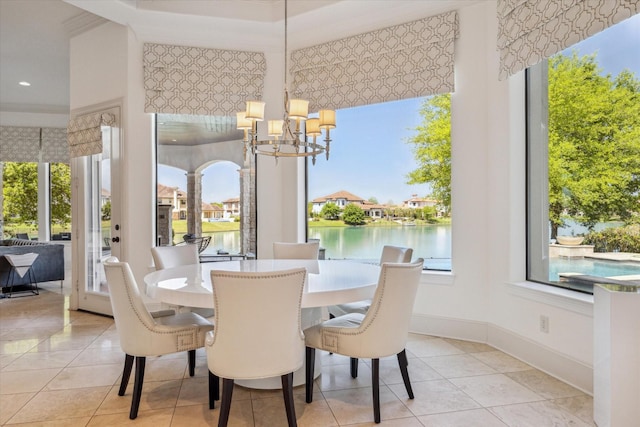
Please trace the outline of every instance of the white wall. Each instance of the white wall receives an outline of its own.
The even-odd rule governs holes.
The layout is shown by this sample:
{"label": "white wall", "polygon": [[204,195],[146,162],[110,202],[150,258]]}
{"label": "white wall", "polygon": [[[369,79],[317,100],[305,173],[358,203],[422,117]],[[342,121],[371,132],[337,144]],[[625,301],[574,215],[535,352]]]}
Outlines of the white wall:
{"label": "white wall", "polygon": [[[452,186],[453,228],[452,243],[453,271],[451,275],[424,275],[415,306],[412,327],[415,331],[487,342],[587,391],[591,391],[592,343],[592,300],[588,297],[576,298],[574,293],[548,293],[549,288],[525,283],[524,90],[522,73],[502,82],[497,80],[498,58],[496,47],[497,24],[494,1],[482,1],[459,7],[460,37],[456,44],[456,89],[452,97]],[[137,32],[110,24],[81,38],[90,44],[105,49],[115,56],[124,54],[126,74],[114,64],[107,64],[99,57],[84,70],[72,65],[72,108],[120,96],[125,99],[125,206],[124,214],[126,255],[139,281],[149,265],[149,249],[153,243],[153,149],[150,119],[143,112],[141,49],[144,41],[187,43],[176,27],[159,32],[151,27]],[[270,257],[273,240],[295,241],[302,240],[300,219],[304,216],[298,208],[302,202],[299,163],[281,159],[277,166],[272,158],[260,157],[258,164],[258,257]],[[267,115],[278,114],[282,98],[282,53],[274,37],[248,37],[252,30],[239,24],[235,28],[225,25],[208,27],[199,39],[189,32],[188,39],[199,46],[264,51],[267,57],[266,89]],[[378,16],[379,27],[426,16],[429,2],[403,2],[403,8],[395,9],[393,16]],[[333,39],[329,34],[348,35],[344,28],[318,25],[315,29],[329,28],[320,38]],[[546,335],[539,330],[540,314],[549,315],[550,331]],[[300,38],[290,37],[296,44],[310,37],[308,30]],[[269,34],[269,27],[260,24],[260,34]],[[240,33],[239,39],[229,35],[233,31]]]}

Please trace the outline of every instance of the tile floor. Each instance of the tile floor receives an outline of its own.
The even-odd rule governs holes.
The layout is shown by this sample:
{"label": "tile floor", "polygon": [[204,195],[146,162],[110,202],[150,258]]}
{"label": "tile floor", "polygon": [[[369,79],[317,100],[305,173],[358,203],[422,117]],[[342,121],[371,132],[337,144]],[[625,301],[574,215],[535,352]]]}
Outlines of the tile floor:
{"label": "tile floor", "polygon": [[[118,336],[111,318],[68,310],[68,287],[61,291],[59,282],[41,284],[41,295],[0,300],[0,425],[41,426],[216,426],[220,409],[208,410],[206,357],[202,350],[198,351],[196,377],[188,377],[186,353],[148,359],[139,417],[134,422],[128,419],[133,378],[125,397],[118,397],[117,393],[124,357],[118,345]],[[487,345],[450,339],[411,334],[407,346],[409,370],[416,399],[408,400],[395,358],[381,360],[381,426],[405,427],[426,426],[502,427],[507,426],[593,426],[591,397]],[[298,426],[373,426],[369,363],[361,360],[358,379],[350,379],[348,358],[324,353],[320,355],[323,367],[316,384],[313,404],[304,403],[304,386],[295,387]],[[257,391],[236,386],[229,426],[277,427],[287,425],[280,391]]]}

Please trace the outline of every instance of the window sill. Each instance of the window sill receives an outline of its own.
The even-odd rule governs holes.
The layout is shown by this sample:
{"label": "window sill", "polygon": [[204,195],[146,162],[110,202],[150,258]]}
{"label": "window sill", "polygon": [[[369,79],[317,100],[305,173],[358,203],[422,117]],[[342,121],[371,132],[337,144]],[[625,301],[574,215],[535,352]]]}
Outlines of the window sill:
{"label": "window sill", "polygon": [[427,270],[423,270],[422,274],[421,283],[433,285],[441,285],[450,286],[454,284],[455,275],[450,271],[441,271]]}
{"label": "window sill", "polygon": [[593,304],[594,300],[593,296],[579,292],[533,282],[519,282],[515,283],[507,283],[506,287],[510,294],[523,298],[554,306],[580,314],[588,316],[593,316]]}

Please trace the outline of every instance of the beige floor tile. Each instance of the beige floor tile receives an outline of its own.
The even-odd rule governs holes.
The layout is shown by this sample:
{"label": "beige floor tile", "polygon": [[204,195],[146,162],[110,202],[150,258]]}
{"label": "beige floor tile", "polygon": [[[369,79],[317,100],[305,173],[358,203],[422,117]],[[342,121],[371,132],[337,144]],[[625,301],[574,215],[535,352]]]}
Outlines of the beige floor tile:
{"label": "beige floor tile", "polygon": [[14,394],[0,395],[0,425],[3,425],[29,401],[36,393],[20,393],[18,394]]}
{"label": "beige floor tile", "polygon": [[109,389],[108,387],[98,387],[92,388],[69,390],[48,391],[40,392],[35,396],[26,404],[10,419],[10,423],[20,423],[59,420],[92,416],[106,395]]}
{"label": "beige floor tile", "polygon": [[66,366],[76,357],[81,353],[81,350],[66,350],[68,351],[48,352],[40,352],[26,353],[21,355],[3,369],[5,371],[11,371],[28,370],[54,368],[62,368]]}
{"label": "beige floor tile", "polygon": [[415,416],[410,418],[400,418],[389,420],[381,420],[381,423],[377,424],[370,422],[364,423],[348,424],[349,427],[412,427],[423,427],[423,425]]}
{"label": "beige floor tile", "polygon": [[503,374],[498,374],[494,375],[488,375],[450,379],[451,382],[481,405],[485,407],[514,404],[516,403],[533,402],[543,400],[542,397],[525,387],[519,384]]}
{"label": "beige floor tile", "polygon": [[[308,404],[305,401],[305,396],[301,394],[294,396],[294,403],[296,415],[296,419],[299,427],[305,426],[310,427],[325,427],[338,426],[337,422],[334,417],[326,402],[320,393],[314,393],[314,398],[312,403]],[[255,424],[256,427],[286,426],[287,422],[286,413],[281,390],[279,396],[257,399],[252,400]]]}
{"label": "beige floor tile", "polygon": [[43,389],[61,370],[61,368],[53,368],[49,369],[45,369],[24,371],[4,371],[0,372],[0,394],[12,394],[30,392],[37,392]]}
{"label": "beige floor tile", "polygon": [[466,354],[457,355],[437,356],[420,359],[445,378],[452,378],[491,374],[498,373],[494,369],[470,355]]}
{"label": "beige floor tile", "polygon": [[536,393],[546,399],[553,399],[578,396],[585,394],[577,389],[547,374],[537,370],[531,369],[532,370],[514,372],[505,374],[510,378],[528,388]]}
{"label": "beige floor tile", "polygon": [[[345,425],[358,423],[373,422],[373,410],[372,389],[369,387],[364,388],[323,392],[326,400],[339,425]],[[412,416],[412,414],[407,407],[404,400],[400,400],[395,394],[391,392],[387,386],[380,386],[380,394],[381,420],[394,420],[398,418],[406,418]]]}
{"label": "beige floor tile", "polygon": [[[210,427],[218,425],[219,407],[218,402],[216,402],[216,409],[212,410],[208,409],[208,404],[199,405],[179,406],[175,408],[171,424],[172,427]],[[253,426],[253,420],[250,420],[250,425],[248,422],[243,425],[247,426]]]}
{"label": "beige floor tile", "polygon": [[112,386],[118,379],[122,372],[123,365],[117,364],[107,364],[98,366],[90,366],[68,367],[62,369],[59,374],[48,383],[44,390],[57,390],[92,387],[107,386]]}
{"label": "beige floor tile", "polygon": [[458,348],[466,353],[477,353],[482,352],[495,351],[495,348],[483,343],[474,342],[448,338],[443,338],[444,341]]}
{"label": "beige floor tile", "polygon": [[92,417],[79,417],[77,418],[71,418],[59,420],[53,420],[41,421],[30,423],[21,423],[17,426],[22,427],[84,427],[88,424]]}
{"label": "beige floor tile", "polygon": [[87,348],[79,353],[69,364],[70,367],[102,365],[103,364],[118,364],[124,367],[125,353],[118,348],[101,349],[95,348]]}
{"label": "beige floor tile", "polygon": [[[129,412],[104,415],[97,415],[91,418],[86,427],[109,427],[120,426],[151,427],[167,427],[171,426],[174,411],[172,407],[166,409],[152,410],[139,412],[137,418],[134,420],[129,420]],[[183,426],[190,424],[182,424]]]}
{"label": "beige floor tile", "polygon": [[413,383],[412,387],[414,394],[414,399],[409,399],[403,384],[397,384],[389,386],[390,388],[404,403],[408,407],[412,414],[417,416],[445,412],[458,411],[478,408],[481,406],[447,380],[433,380]]}
{"label": "beige floor tile", "polygon": [[502,373],[519,371],[531,369],[531,366],[511,356],[499,351],[492,351],[488,352],[484,352],[471,354],[477,359],[490,366],[497,371]]}
{"label": "beige floor tile", "polygon": [[48,339],[44,340],[38,344],[36,351],[44,352],[49,351],[59,351],[79,349],[84,349],[97,338],[94,336],[86,336],[86,335],[75,337],[65,334],[55,334]]}
{"label": "beige floor tile", "polygon": [[321,391],[351,389],[371,386],[371,371],[368,366],[362,363],[359,364],[357,379],[352,378],[350,372],[350,365],[346,364],[325,366],[322,369],[322,374],[315,380]]}
{"label": "beige floor tile", "polygon": [[153,359],[147,358],[145,370],[145,381],[161,381],[181,379],[184,377],[188,362],[186,353],[179,353],[183,356],[179,358],[164,358],[164,357]]}
{"label": "beige floor tile", "polygon": [[588,424],[556,405],[548,401],[539,402],[492,407],[488,409],[509,426],[528,427],[552,426],[575,427],[585,427],[593,424]]}
{"label": "beige floor tile", "polygon": [[[442,376],[434,370],[422,360],[417,358],[409,359],[408,370],[410,381],[415,382],[425,381],[438,379],[442,379]],[[382,383],[389,385],[392,384],[403,384],[403,380],[401,374],[397,358],[394,359],[380,361],[379,373]]]}
{"label": "beige floor tile", "polygon": [[595,426],[593,419],[593,397],[586,395],[579,396],[552,400],[552,402],[576,416],[591,426]]}
{"label": "beige floor tile", "polygon": [[0,354],[0,369],[4,368],[10,364],[14,361],[19,357],[20,357],[22,353],[17,353],[15,354]]}
{"label": "beige floor tile", "polygon": [[429,415],[418,417],[421,423],[426,427],[508,427],[502,421],[486,409],[477,409]]}
{"label": "beige floor tile", "polygon": [[208,381],[208,377],[194,377],[192,378],[183,380],[181,386],[178,398],[177,406],[204,405],[208,405],[208,396],[209,392]]}
{"label": "beige floor tile", "polygon": [[320,359],[322,367],[326,366],[346,364],[350,364],[350,357],[342,355],[336,354],[331,354],[325,351],[316,350],[316,359]]}
{"label": "beige floor tile", "polygon": [[416,357],[426,357],[446,355],[463,354],[463,351],[442,339],[436,338],[431,339],[411,341],[407,342],[406,349],[412,353]]}
{"label": "beige floor tile", "polygon": [[[181,380],[172,380],[170,381],[144,382],[139,407],[139,412],[153,410],[175,407],[177,402],[181,387]],[[119,384],[111,388],[108,394],[97,410],[96,414],[102,415],[107,414],[124,412],[129,413],[131,406],[133,391],[133,378],[132,378],[123,396],[118,396]]]}
{"label": "beige floor tile", "polygon": [[[13,340],[0,340],[0,355],[15,354],[21,354],[29,351],[37,346],[41,340],[36,337],[32,338]],[[48,339],[44,339],[45,342]]]}

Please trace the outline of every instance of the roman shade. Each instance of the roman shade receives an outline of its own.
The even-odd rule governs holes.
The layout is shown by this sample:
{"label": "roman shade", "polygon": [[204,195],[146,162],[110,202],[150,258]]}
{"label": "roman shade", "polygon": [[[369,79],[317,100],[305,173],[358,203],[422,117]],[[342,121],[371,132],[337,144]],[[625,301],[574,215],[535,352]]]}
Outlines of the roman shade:
{"label": "roman shade", "polygon": [[157,113],[219,116],[235,116],[236,111],[244,110],[246,99],[262,99],[266,61],[263,53],[145,43],[143,57],[145,97],[145,112]]}
{"label": "roman shade", "polygon": [[48,163],[52,162],[69,163],[69,150],[66,141],[66,129],[59,128],[22,127],[12,126],[0,126],[0,161],[21,162],[43,162]]}
{"label": "roman shade", "polygon": [[35,127],[0,126],[0,161],[15,162],[38,162],[40,149],[40,127]]}
{"label": "roman shade", "polygon": [[293,81],[292,94],[294,98],[309,99],[309,111],[317,111],[320,107],[337,109],[449,92],[454,91],[454,42],[458,35],[457,13],[455,11],[438,15],[293,51],[291,56]]}
{"label": "roman shade", "polygon": [[497,45],[500,56],[499,80],[503,80],[510,76],[555,54],[572,45],[640,12],[640,2],[636,0],[509,0],[498,0],[497,5],[498,26],[499,24]]}
{"label": "roman shade", "polygon": [[111,126],[115,124],[115,116],[110,113],[103,113],[99,112],[80,116],[70,120],[68,127],[68,135],[67,135],[70,153],[70,157],[72,158],[102,153],[103,149],[102,144],[102,135],[101,126]]}

